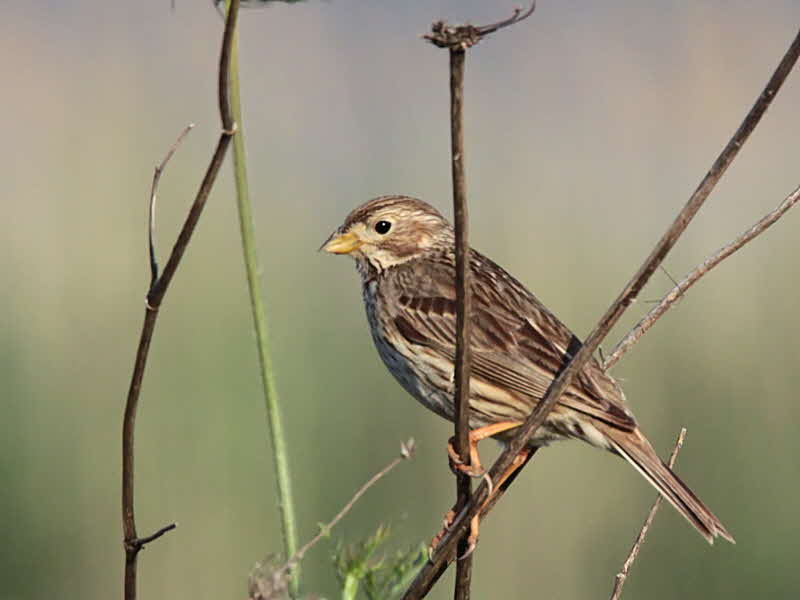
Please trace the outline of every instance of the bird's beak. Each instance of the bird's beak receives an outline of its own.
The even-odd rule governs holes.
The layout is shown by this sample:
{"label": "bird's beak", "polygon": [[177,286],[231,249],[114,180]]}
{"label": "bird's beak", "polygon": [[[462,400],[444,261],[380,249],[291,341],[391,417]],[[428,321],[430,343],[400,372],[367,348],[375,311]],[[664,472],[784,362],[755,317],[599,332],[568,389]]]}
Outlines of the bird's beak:
{"label": "bird's beak", "polygon": [[335,232],[331,236],[319,249],[330,253],[339,254],[348,254],[361,247],[364,243],[355,233],[351,232],[341,233]]}

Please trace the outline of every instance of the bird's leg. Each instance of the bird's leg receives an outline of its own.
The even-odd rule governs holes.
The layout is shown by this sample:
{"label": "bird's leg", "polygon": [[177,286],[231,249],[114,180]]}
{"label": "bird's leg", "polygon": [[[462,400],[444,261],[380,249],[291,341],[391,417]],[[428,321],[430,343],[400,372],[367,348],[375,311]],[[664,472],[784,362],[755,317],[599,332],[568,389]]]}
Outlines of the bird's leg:
{"label": "bird's leg", "polygon": [[[493,500],[495,495],[500,492],[504,483],[519,469],[526,464],[531,453],[530,449],[522,449],[515,457],[512,462],[499,479],[494,489],[490,483],[489,488],[489,494],[478,512],[471,521],[470,526],[470,533],[468,537],[468,549],[459,559],[459,561],[469,556],[474,550],[478,542],[480,516]],[[453,523],[451,518],[450,524]],[[453,512],[452,510],[448,515]]]}
{"label": "bird's leg", "polygon": [[456,473],[463,473],[475,478],[485,477],[486,472],[480,461],[478,451],[478,443],[487,438],[520,426],[523,422],[515,421],[504,421],[468,431],[470,463],[466,464],[462,461],[454,446],[454,436],[449,439],[447,448],[449,457],[450,468]]}
{"label": "bird's leg", "polygon": [[[486,476],[489,484],[489,494],[478,513],[471,519],[468,540],[468,549],[458,560],[465,558],[473,552],[477,544],[479,533],[480,515],[492,502],[494,498],[500,491],[504,483],[516,473],[528,460],[532,451],[528,449],[524,449],[517,454],[509,466],[500,477],[496,486],[493,486],[491,480],[481,466],[477,454],[477,443],[481,440],[520,425],[520,422],[504,422],[480,428],[470,432],[470,444],[471,466],[466,466],[460,461],[452,446],[452,441],[447,445],[451,460],[451,467],[455,470],[462,470],[473,476]],[[443,526],[433,539],[429,548],[429,555],[432,555],[438,545],[449,530],[456,517],[455,506],[444,517]],[[476,466],[481,472],[477,475],[471,474],[466,470]]]}

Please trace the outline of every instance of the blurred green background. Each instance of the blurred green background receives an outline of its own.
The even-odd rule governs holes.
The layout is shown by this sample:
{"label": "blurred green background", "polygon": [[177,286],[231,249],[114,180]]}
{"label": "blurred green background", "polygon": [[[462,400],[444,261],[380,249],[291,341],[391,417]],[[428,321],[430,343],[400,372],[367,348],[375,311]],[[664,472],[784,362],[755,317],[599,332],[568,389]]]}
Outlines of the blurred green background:
{"label": "blurred green background", "polygon": [[[4,2],[0,31],[3,130],[0,237],[0,375],[4,394],[0,430],[0,598],[119,598],[123,564],[119,500],[121,415],[139,331],[147,282],[146,204],[152,169],[185,123],[198,124],[161,183],[158,251],[165,258],[219,135],[215,90],[221,20],[209,2],[49,2]],[[419,441],[418,456],[371,491],[333,535],[354,542],[388,521],[400,546],[431,537],[454,496],[443,447],[451,427],[415,404],[383,370],[367,332],[356,273],[349,261],[321,255],[315,249],[355,204],[384,193],[418,194],[450,214],[447,55],[417,38],[436,18],[482,23],[509,14],[512,3],[447,0],[415,3],[337,0],[243,12],[241,38],[249,163],[277,371],[290,445],[302,539],[308,539],[410,435]],[[530,21],[482,43],[468,58],[466,95],[468,171],[473,243],[515,274],[584,337],[686,199],[759,93],[800,22],[797,2],[542,2]],[[792,214],[701,283],[615,368],[646,433],[665,454],[681,425],[689,432],[677,469],[733,532],[739,544],[710,547],[669,507],[661,512],[625,590],[628,599],[798,597],[798,442],[800,214]],[[180,528],[144,550],[139,561],[141,598],[242,598],[252,564],[280,547],[273,483],[228,164],[164,304],[145,379],[137,433],[137,517],[143,535],[174,519]],[[655,494],[630,467],[610,456],[574,442],[540,454],[482,530],[474,577],[474,598],[605,598]],[[677,277],[775,205],[798,183],[800,74],[795,72],[733,167],[665,265]],[[329,541],[306,559],[304,589],[336,597]],[[659,273],[604,347],[611,346],[671,283]],[[450,598],[449,578],[431,597]]]}

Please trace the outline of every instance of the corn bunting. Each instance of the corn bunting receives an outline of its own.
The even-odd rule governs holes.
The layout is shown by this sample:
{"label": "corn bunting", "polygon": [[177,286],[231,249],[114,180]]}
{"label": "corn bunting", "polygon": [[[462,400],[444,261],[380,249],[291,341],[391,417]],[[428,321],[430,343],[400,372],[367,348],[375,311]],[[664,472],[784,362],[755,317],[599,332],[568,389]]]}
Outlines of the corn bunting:
{"label": "corn bunting", "polygon": [[[352,211],[320,249],[353,257],[362,280],[364,302],[371,333],[381,359],[403,388],[421,403],[445,419],[454,420],[453,383],[455,348],[455,283],[454,230],[438,211],[423,201],[405,196],[385,196],[373,199]],[[489,435],[502,442],[512,436],[546,392],[552,381],[580,346],[582,342],[515,278],[479,252],[471,249],[470,264],[473,294],[469,420],[472,443]],[[564,439],[579,439],[623,457],[679,511],[711,544],[717,535],[733,542],[732,536],[701,500],[662,462],[640,430],[626,403],[621,388],[594,357],[581,371],[530,442],[531,450]]]}

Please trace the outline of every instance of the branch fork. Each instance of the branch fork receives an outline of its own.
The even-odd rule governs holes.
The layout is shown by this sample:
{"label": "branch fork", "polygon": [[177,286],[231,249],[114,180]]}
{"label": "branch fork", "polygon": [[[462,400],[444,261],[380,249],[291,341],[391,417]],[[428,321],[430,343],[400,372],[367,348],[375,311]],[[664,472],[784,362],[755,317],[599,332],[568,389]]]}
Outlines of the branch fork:
{"label": "branch fork", "polygon": [[186,127],[155,170],[150,196],[149,241],[148,245],[150,261],[151,280],[146,299],[145,313],[127,396],[123,420],[122,443],[122,506],[123,544],[125,549],[124,600],[135,600],[137,593],[137,561],[139,552],[149,543],[175,528],[176,524],[171,524],[144,538],[139,538],[136,529],[134,505],[134,486],[135,480],[134,457],[135,423],[142,383],[160,306],[177,268],[190,241],[227,152],[235,126],[231,113],[229,82],[230,60],[239,7],[239,0],[232,0],[226,20],[219,60],[218,99],[222,131],[208,167],[162,273],[158,273],[153,239],[156,192],[161,175],[169,160],[192,126]]}
{"label": "branch fork", "polygon": [[125,540],[124,545],[127,552],[137,552],[144,548],[145,545],[161,537],[170,531],[176,529],[178,523],[172,523],[163,527],[152,534],[143,538],[137,538],[133,540]]}

